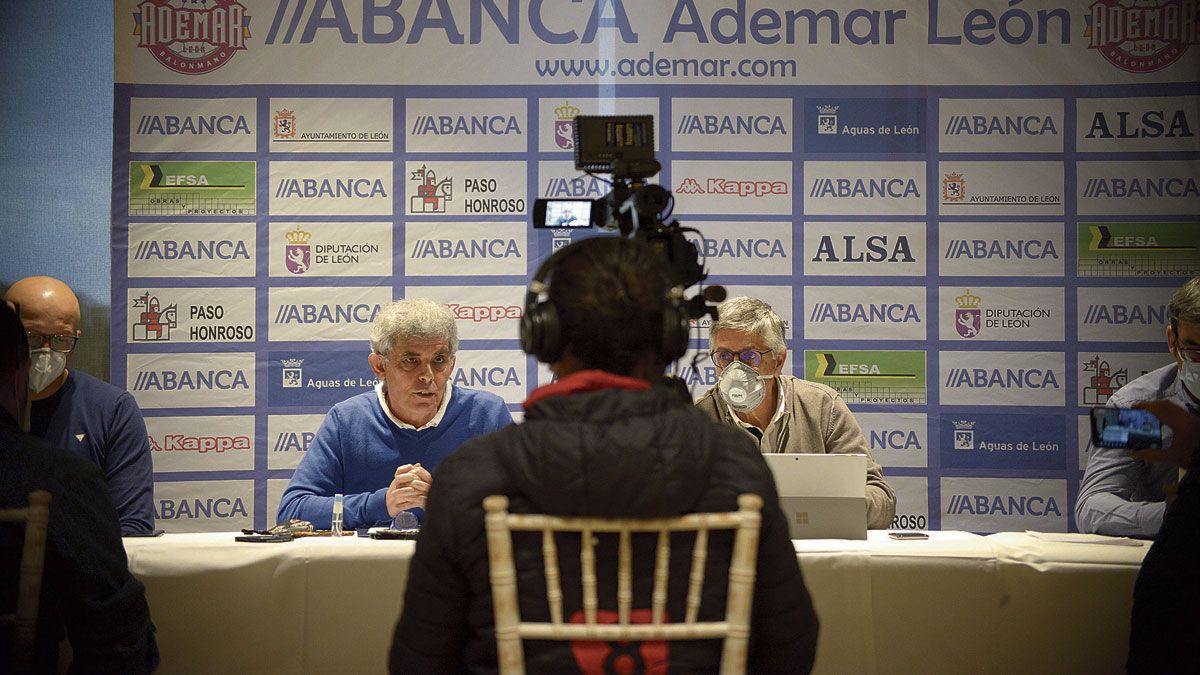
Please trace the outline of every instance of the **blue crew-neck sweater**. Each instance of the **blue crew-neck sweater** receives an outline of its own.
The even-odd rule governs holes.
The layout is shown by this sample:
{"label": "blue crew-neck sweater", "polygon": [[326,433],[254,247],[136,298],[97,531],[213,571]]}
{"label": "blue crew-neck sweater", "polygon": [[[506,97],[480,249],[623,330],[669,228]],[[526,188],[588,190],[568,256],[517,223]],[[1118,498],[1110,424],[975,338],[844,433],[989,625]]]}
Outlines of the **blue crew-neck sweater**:
{"label": "blue crew-neck sweater", "polygon": [[444,415],[438,426],[421,430],[401,429],[388,418],[375,391],[365,392],[332,406],[282,497],[277,516],[278,523],[294,518],[309,521],[318,529],[330,529],[334,494],[344,494],[343,526],[348,529],[385,524],[391,520],[384,497],[399,465],[419,463],[433,474],[439,462],[469,439],[495,431],[513,422],[501,397],[490,393],[455,387]]}

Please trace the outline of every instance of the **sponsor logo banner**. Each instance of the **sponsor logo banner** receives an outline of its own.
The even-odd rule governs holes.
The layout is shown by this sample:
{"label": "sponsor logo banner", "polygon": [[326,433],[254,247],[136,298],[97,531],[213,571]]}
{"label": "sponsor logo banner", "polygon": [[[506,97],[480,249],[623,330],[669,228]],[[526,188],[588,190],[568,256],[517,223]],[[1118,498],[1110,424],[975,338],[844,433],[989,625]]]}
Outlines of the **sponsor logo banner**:
{"label": "sponsor logo banner", "polygon": [[804,163],[804,212],[809,215],[922,215],[926,214],[925,189],[925,163],[903,161],[841,162],[809,161]]}
{"label": "sponsor logo banner", "polygon": [[793,273],[792,264],[794,256],[792,237],[793,225],[788,222],[705,222],[699,228],[701,233],[686,233],[687,238],[695,244],[711,275],[731,275],[751,273],[764,276],[773,275],[789,276]]}
{"label": "sponsor logo banner", "polygon": [[1165,0],[1152,0],[1137,3],[1114,0],[1098,0],[1090,5],[1086,16],[1083,37],[1088,40],[1087,45],[1115,67],[1128,72],[1141,74],[1154,72],[1165,68],[1179,60],[1190,45],[1197,43],[1197,6],[1193,1]]}
{"label": "sponsor logo banner", "polygon": [[220,99],[140,98],[130,98],[130,152],[255,152],[256,121],[255,98]]}
{"label": "sponsor logo banner", "polygon": [[[700,349],[688,350],[681,359],[669,365],[666,374],[677,376],[685,382],[694,400],[698,398],[717,385],[719,374],[709,355],[709,347],[706,345]],[[790,356],[785,362],[782,372],[783,375],[792,375],[794,358]],[[539,380],[539,384],[546,384],[553,380],[544,378]],[[552,377],[552,373],[547,368],[545,374],[547,378]],[[539,378],[543,376],[539,369]]]}
{"label": "sponsor logo banner", "polygon": [[1063,277],[1065,251],[1062,223],[970,223],[940,222],[939,226],[940,274],[946,276],[1051,277]]}
{"label": "sponsor logo banner", "polygon": [[1135,152],[1154,151],[1169,152],[1200,151],[1200,98],[1193,96],[1174,97],[1150,97],[1106,99],[1088,98],[1077,98],[1077,151],[1082,152],[1103,152],[1120,151]]}
{"label": "sponsor logo banner", "polygon": [[302,406],[326,409],[339,402],[357,394],[373,390],[377,381],[368,363],[369,347],[364,330],[362,347],[355,349],[323,350],[318,352],[294,350],[270,352],[266,374],[268,385],[268,405],[273,408]]}
{"label": "sponsor logo banner", "polygon": [[1155,276],[1190,277],[1200,273],[1200,222],[1180,223],[1078,223],[1078,276],[1083,277],[1150,277]]}
{"label": "sponsor logo banner", "polygon": [[527,218],[527,173],[525,162],[489,162],[447,161],[405,162],[406,215],[514,215]]}
{"label": "sponsor logo banner", "polygon": [[792,151],[792,105],[790,99],[741,99],[677,98],[672,100],[672,149],[676,151],[749,152],[769,152]]}
{"label": "sponsor logo banner", "polygon": [[810,276],[924,276],[926,272],[926,227],[924,223],[862,223],[809,221],[804,223],[804,275]]}
{"label": "sponsor logo banner", "polygon": [[251,37],[250,24],[252,16],[238,0],[214,0],[211,6],[196,8],[186,7],[186,0],[142,1],[133,13],[132,35],[137,36],[137,47],[143,49],[165,68],[184,75],[200,75],[210,73],[223,66],[239,52],[247,49],[247,40]]}
{"label": "sponsor logo banner", "polygon": [[[540,197],[555,198],[596,199],[603,197],[609,193],[611,186],[607,180],[599,176],[584,175],[575,169],[573,161],[540,161],[538,165],[538,191]],[[646,181],[650,184],[657,183],[656,177]]]}
{"label": "sponsor logo banner", "polygon": [[524,306],[525,287],[519,286],[425,286],[418,288],[409,286],[409,292],[446,304],[455,316],[460,340],[485,339],[516,339],[519,334],[519,328]]}
{"label": "sponsor logo banner", "polygon": [[889,529],[916,530],[934,529],[929,517],[928,494],[928,479],[924,477],[896,476],[887,476],[887,482],[896,495],[896,512]]}
{"label": "sponsor logo banner", "polygon": [[271,216],[284,215],[392,215],[392,162],[299,162],[287,161],[270,163],[270,212]]}
{"label": "sponsor logo banner", "polygon": [[230,407],[252,406],[254,402],[255,382],[255,357],[253,353],[180,353],[176,354],[129,354],[127,358],[127,374],[126,389],[131,392],[141,408]]}
{"label": "sponsor logo banner", "polygon": [[[767,286],[731,284],[726,284],[727,297],[749,296],[767,303],[784,322],[784,332],[785,340],[794,337],[792,306],[793,286]],[[710,336],[710,329],[712,322],[712,317],[707,315],[692,322],[693,327],[699,326],[699,333],[693,333],[692,337],[707,340]]]}
{"label": "sponsor logo banner", "polygon": [[1079,374],[1078,380],[1079,394],[1078,403],[1082,406],[1105,406],[1112,394],[1129,382],[1143,375],[1173,362],[1172,355],[1164,352],[1142,353],[1082,351],[1078,352]]}
{"label": "sponsor logo banner", "polygon": [[154,508],[156,525],[169,533],[200,532],[227,532],[254,527],[254,482],[250,480],[213,480],[209,481],[156,481],[154,487]]}
{"label": "sponsor logo banner", "polygon": [[941,479],[941,528],[948,530],[959,530],[983,533],[1029,530],[1047,532],[1066,532],[1069,507],[1066,494],[1067,485],[1065,480],[998,478],[967,478],[950,477]]}
{"label": "sponsor logo banner", "polygon": [[506,403],[517,404],[524,401],[528,393],[525,386],[527,362],[526,355],[516,350],[461,350],[457,353],[455,369],[449,381],[457,387],[487,391],[500,396]]}
{"label": "sponsor logo banner", "polygon": [[944,413],[941,420],[941,465],[943,469],[1010,469],[1015,470],[1038,469],[1048,470],[1059,469],[1065,465],[1066,431],[1064,424],[1048,424],[1045,417],[1010,413],[1002,414],[966,414]]}
{"label": "sponsor logo banner", "polygon": [[718,215],[791,215],[793,199],[792,166],[791,161],[722,161],[676,160],[671,163],[671,174],[676,201],[676,211],[681,214]]}
{"label": "sponsor logo banner", "polygon": [[986,406],[1009,405],[1040,406],[1065,406],[1065,355],[1059,352],[943,351],[940,354],[940,400],[943,405],[977,405]]}
{"label": "sponsor logo banner", "polygon": [[146,223],[134,222],[128,224],[128,275],[133,278],[152,277],[201,277],[212,278],[251,277],[255,275],[256,255],[255,225],[251,223]]}
{"label": "sponsor logo banner", "polygon": [[271,288],[268,293],[270,321],[268,339],[274,341],[301,341],[352,340],[365,342],[368,338],[371,324],[383,306],[392,302],[390,287],[299,287],[295,288]]}
{"label": "sponsor logo banner", "polygon": [[1060,288],[1004,287],[940,287],[939,294],[940,339],[951,341],[986,340],[1013,341],[1064,341],[1064,290]]}
{"label": "sponsor logo banner", "polygon": [[145,417],[155,472],[250,470],[254,469],[254,417],[250,415],[237,416],[153,417]]}
{"label": "sponsor logo banner", "polygon": [[925,151],[926,103],[924,99],[886,98],[806,98],[804,99],[804,123],[805,152],[828,153],[863,152],[913,153]]}
{"label": "sponsor logo banner", "polygon": [[803,289],[805,318],[804,339],[855,340],[891,339],[924,340],[927,333],[926,292],[924,287],[885,286],[881,287],[807,286]]}
{"label": "sponsor logo banner", "polygon": [[405,227],[405,276],[438,276],[527,275],[529,254],[528,228],[524,222],[498,222],[486,223],[408,222]]}
{"label": "sponsor logo banner", "polygon": [[418,99],[410,98],[405,101],[406,115],[406,151],[411,152],[524,152],[527,148],[527,105],[525,99]]}
{"label": "sponsor logo banner", "polygon": [[392,152],[393,99],[356,98],[352,99],[312,99],[272,98],[270,102],[270,152]]}
{"label": "sponsor logo banner", "polygon": [[987,152],[1004,153],[1027,152],[1048,152],[1061,153],[1063,149],[1064,109],[1062,99],[944,99],[939,100],[939,127],[941,131],[939,146],[941,152]]}
{"label": "sponsor logo banner", "polygon": [[[924,468],[928,466],[928,451],[927,416],[923,413],[880,413],[856,412],[854,416],[868,442],[868,446],[874,459],[885,467],[909,467]],[[888,483],[893,480],[889,476]]]}
{"label": "sponsor logo banner", "polygon": [[839,392],[848,404],[921,405],[927,403],[926,378],[926,352],[913,350],[804,350],[805,379],[827,385]]}
{"label": "sponsor logo banner", "polygon": [[371,223],[338,222],[334,223],[270,223],[270,277],[392,276],[392,236],[393,226],[391,222]]}
{"label": "sponsor logo banner", "polygon": [[1077,162],[1078,214],[1083,215],[1194,215],[1200,212],[1200,177],[1197,173],[1194,159],[1168,161],[1125,161]]}
{"label": "sponsor logo banner", "polygon": [[151,288],[136,286],[127,289],[127,300],[129,331],[127,335],[131,343],[153,344],[211,342],[253,342],[255,322],[255,288]]}
{"label": "sponsor logo banner", "polygon": [[972,216],[985,215],[1063,215],[1063,162],[979,162],[945,161],[939,163],[940,184],[938,201],[940,214]]}
{"label": "sponsor logo banner", "polygon": [[1080,287],[1078,291],[1077,315],[1079,341],[1165,343],[1165,327],[1168,325],[1167,304],[1177,288],[1104,288]]}
{"label": "sponsor logo banner", "polygon": [[618,111],[616,99],[610,99],[564,97],[538,99],[538,152],[574,152],[574,117],[581,115],[651,115],[654,119],[654,127],[660,131],[655,137],[655,151],[660,149],[659,139],[664,129],[658,117],[660,101],[656,98],[620,98]]}
{"label": "sponsor logo banner", "polygon": [[268,415],[267,420],[267,446],[268,470],[285,470],[297,468],[310,446],[316,433],[324,419],[325,415]]}
{"label": "sponsor logo banner", "polygon": [[256,212],[256,163],[252,161],[202,161],[188,162],[163,161],[159,162],[129,162],[129,216],[254,216]]}

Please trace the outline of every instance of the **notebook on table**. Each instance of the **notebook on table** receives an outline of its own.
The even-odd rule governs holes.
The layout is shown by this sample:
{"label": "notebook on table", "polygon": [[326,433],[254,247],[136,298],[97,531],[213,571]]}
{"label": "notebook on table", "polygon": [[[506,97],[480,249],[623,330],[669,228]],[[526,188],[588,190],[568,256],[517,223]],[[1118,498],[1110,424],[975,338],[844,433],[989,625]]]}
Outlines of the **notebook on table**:
{"label": "notebook on table", "polygon": [[867,523],[865,489],[867,465],[866,454],[794,454],[772,453],[763,455],[774,477],[781,507],[788,521],[790,536],[794,539],[867,539]]}

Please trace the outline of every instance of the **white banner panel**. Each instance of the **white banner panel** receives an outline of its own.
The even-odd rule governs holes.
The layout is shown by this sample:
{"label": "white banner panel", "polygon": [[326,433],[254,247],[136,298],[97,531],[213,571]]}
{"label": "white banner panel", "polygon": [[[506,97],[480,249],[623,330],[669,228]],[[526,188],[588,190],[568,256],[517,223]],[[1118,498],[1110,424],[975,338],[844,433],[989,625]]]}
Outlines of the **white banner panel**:
{"label": "white banner panel", "polygon": [[849,286],[808,286],[803,289],[805,321],[804,334],[805,339],[856,340],[922,340],[927,338],[928,319],[926,305],[926,289],[922,286],[857,287]]}
{"label": "white banner panel", "polygon": [[1077,102],[1077,149],[1081,152],[1147,152],[1200,151],[1200,96],[1177,96],[1173,97],[1105,98],[1080,98]]}
{"label": "white banner panel", "polygon": [[257,259],[256,254],[255,225],[250,223],[159,223],[138,222],[128,224],[128,274],[130,278],[153,277],[181,278],[186,277],[254,277]]}
{"label": "white banner panel", "polygon": [[235,407],[254,405],[255,379],[255,354],[251,353],[222,353],[128,354],[126,388],[132,393],[141,408]]}
{"label": "white banner panel", "polygon": [[528,207],[526,200],[526,175],[523,163],[497,161],[493,162],[445,161],[438,160],[423,162],[405,162],[407,200],[405,213],[409,215],[511,215],[526,216]]}
{"label": "white banner panel", "polygon": [[392,276],[392,239],[393,225],[389,222],[368,223],[364,222],[303,223],[271,222],[270,227],[270,277]]}
{"label": "white banner panel", "polygon": [[1026,216],[1063,214],[1063,171],[1061,162],[974,162],[944,161],[939,163],[940,186],[939,191],[939,213],[943,216],[1017,215]]}
{"label": "white banner panel", "polygon": [[1064,358],[1062,352],[941,351],[940,356],[940,394],[942,404],[991,406],[1002,405],[1035,406],[1061,406],[1065,404],[1065,389],[1066,383]]}
{"label": "white banner panel", "polygon": [[385,287],[308,287],[286,288],[275,287],[268,290],[270,324],[267,338],[273,341],[328,340],[346,340],[367,341],[371,325],[381,309],[392,301],[391,290]]}
{"label": "white banner panel", "polygon": [[266,484],[267,491],[266,522],[268,527],[276,524],[279,505],[281,501],[283,492],[285,491],[290,481],[286,479],[267,479]]}
{"label": "white banner panel", "polygon": [[672,114],[671,126],[674,151],[718,151],[775,152],[786,151],[792,147],[793,129],[792,105],[790,99],[714,99],[679,98],[671,100]]}
{"label": "white banner panel", "polygon": [[943,528],[983,533],[1018,531],[1066,532],[1068,507],[1066,481],[1056,480],[947,477],[941,479],[941,519]]}
{"label": "white banner panel", "polygon": [[1062,223],[971,223],[942,221],[938,225],[939,247],[939,272],[941,276],[1053,277],[1062,277],[1064,273],[1064,231]]}
{"label": "white banner panel", "polygon": [[1133,342],[1159,343],[1165,345],[1165,331],[1169,323],[1167,307],[1177,288],[1106,288],[1082,287],[1078,290],[1077,314],[1078,338],[1081,342],[1093,341],[1126,343]]}
{"label": "white banner panel", "polygon": [[896,495],[896,513],[888,529],[915,530],[926,530],[932,528],[932,521],[929,517],[929,498],[928,481],[922,477],[896,476],[887,476],[886,480]]}
{"label": "white banner panel", "polygon": [[[784,322],[785,339],[792,339],[794,327],[792,308],[792,298],[793,288],[789,286],[781,286],[729,284],[725,286],[729,298],[744,296],[756,298],[770,305],[773,310]],[[694,326],[699,325],[699,332],[693,331],[693,336],[706,341],[709,337],[709,329],[712,323],[711,317],[707,315],[693,322]]]}
{"label": "white banner panel", "polygon": [[252,470],[254,466],[255,445],[254,418],[251,414],[234,416],[154,417],[145,417],[155,472]]}
{"label": "white banner panel", "polygon": [[458,152],[463,143],[468,143],[475,152],[522,152],[527,149],[528,125],[526,99],[407,99],[406,104],[406,148],[408,152]]}
{"label": "white banner panel", "polygon": [[526,224],[521,222],[466,223],[426,222],[409,222],[405,229],[405,271],[407,276],[419,277],[424,276],[525,275],[529,264],[529,249]]}
{"label": "white banner panel", "polygon": [[697,248],[710,274],[715,275],[740,274],[752,269],[757,275],[793,275],[793,224],[785,222],[740,222],[704,222],[699,228],[701,233],[690,232],[685,235]]}
{"label": "white banner panel", "polygon": [[178,152],[182,151],[235,152],[254,152],[257,132],[255,98],[222,99],[134,98],[130,101],[130,128],[129,152]]}
{"label": "white banner panel", "polygon": [[282,161],[270,163],[270,216],[312,215],[339,215],[352,216],[391,215],[393,211],[392,202],[392,166],[390,162],[309,162]]}
{"label": "white banner panel", "polygon": [[926,226],[922,223],[872,223],[808,221],[804,223],[804,276],[926,276]]}
{"label": "white banner panel", "polygon": [[268,466],[269,470],[296,469],[309,448],[314,437],[325,417],[322,413],[321,415],[269,415],[267,419],[267,448]]}
{"label": "white banner panel", "polygon": [[[875,460],[885,467],[912,467],[923,468],[928,466],[929,443],[926,414],[920,413],[890,413],[856,412],[854,416],[868,442],[868,446]],[[893,479],[887,478],[890,485]]]}
{"label": "white banner panel", "polygon": [[127,293],[127,304],[129,316],[129,331],[126,338],[132,342],[149,344],[223,342],[254,342],[255,314],[255,288],[148,288],[144,286],[130,286]]}
{"label": "white banner panel", "polygon": [[327,98],[304,99],[300,98],[274,98],[270,100],[271,124],[270,152],[308,152],[321,153],[344,152],[392,152],[393,104],[392,99],[355,98],[343,99]]}
{"label": "white banner panel", "polygon": [[168,533],[201,532],[235,532],[241,529],[254,527],[253,520],[254,499],[253,481],[240,480],[179,481],[157,481],[154,488],[155,525]]}
{"label": "white banner panel", "polygon": [[943,286],[939,290],[939,313],[940,339],[947,341],[1048,341],[1061,342],[1064,338],[1065,316],[1063,289],[1059,288],[998,287],[974,287]]}
{"label": "white banner panel", "polygon": [[418,296],[428,298],[447,305],[455,316],[460,340],[489,339],[515,339],[519,334],[519,327],[524,308],[525,286],[424,286],[420,287],[409,287],[409,297]]}
{"label": "white banner panel", "polygon": [[1064,109],[1062,99],[941,99],[939,106],[940,151],[945,152],[991,152],[1004,153],[1027,152],[1063,152]]}
{"label": "white banner panel", "polygon": [[804,197],[805,213],[811,215],[922,215],[926,213],[925,188],[925,167],[923,162],[828,162],[806,161],[804,165]]}
{"label": "white banner panel", "polygon": [[1078,208],[1080,215],[1194,215],[1200,212],[1200,176],[1197,172],[1195,161],[1181,161],[1125,162],[1113,161],[1077,163]]}
{"label": "white banner panel", "polygon": [[723,162],[692,160],[677,160],[671,164],[672,189],[677,198],[676,212],[680,214],[719,215],[790,215],[792,211],[792,163],[787,161]]}
{"label": "white banner panel", "polygon": [[526,358],[523,353],[511,350],[466,350],[460,349],[456,356],[455,370],[449,380],[456,386],[487,391],[502,397],[508,404],[518,404],[524,401],[527,395],[526,384]]}

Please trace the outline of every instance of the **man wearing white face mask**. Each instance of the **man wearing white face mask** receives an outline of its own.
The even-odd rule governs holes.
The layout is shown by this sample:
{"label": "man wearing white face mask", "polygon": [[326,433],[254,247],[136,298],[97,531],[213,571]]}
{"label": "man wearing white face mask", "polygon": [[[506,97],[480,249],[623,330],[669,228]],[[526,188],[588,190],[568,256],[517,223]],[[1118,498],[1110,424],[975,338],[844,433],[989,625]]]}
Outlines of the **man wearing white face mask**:
{"label": "man wearing white face mask", "polygon": [[77,297],[65,283],[50,277],[29,277],[12,284],[4,298],[21,306],[21,321],[28,334],[32,361],[29,378],[31,400],[30,433],[96,464],[105,474],[109,491],[120,517],[122,534],[146,534],[154,529],[151,456],[147,431],[140,409],[129,393],[80,371],[66,369],[79,338],[80,307]]}
{"label": "man wearing white face mask", "polygon": [[[1089,444],[1087,463],[1075,509],[1076,525],[1080,532],[1122,536],[1154,537],[1162,525],[1167,489],[1176,482],[1177,472],[1172,466],[1135,459],[1125,448],[1098,448]],[[1146,374],[1128,383],[1109,398],[1107,407],[1128,408],[1139,402],[1162,399],[1170,400],[1194,415],[1200,414],[1200,276],[1191,279],[1173,295],[1168,307],[1167,345],[1176,362]],[[1164,445],[1170,445],[1173,431],[1163,426]]]}
{"label": "man wearing white face mask", "polygon": [[711,326],[710,353],[720,375],[719,383],[696,400],[696,405],[722,424],[741,428],[756,439],[763,453],[851,453],[867,455],[866,493],[868,526],[875,529],[889,528],[895,512],[895,494],[884,479],[880,465],[873,460],[863,433],[843,399],[835,390],[824,385],[782,374],[787,355],[783,321],[766,302],[747,297],[736,297],[723,302],[718,309],[720,319]]}

